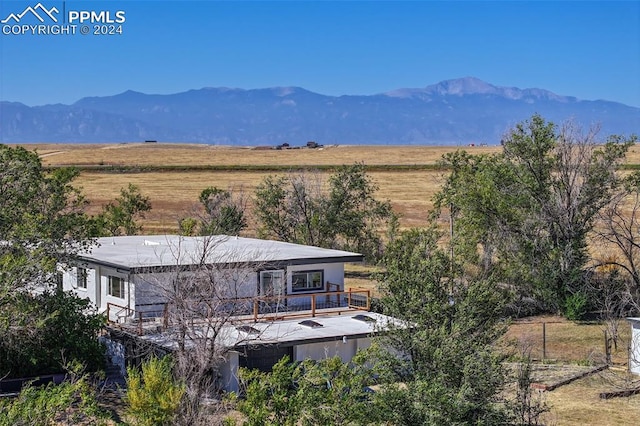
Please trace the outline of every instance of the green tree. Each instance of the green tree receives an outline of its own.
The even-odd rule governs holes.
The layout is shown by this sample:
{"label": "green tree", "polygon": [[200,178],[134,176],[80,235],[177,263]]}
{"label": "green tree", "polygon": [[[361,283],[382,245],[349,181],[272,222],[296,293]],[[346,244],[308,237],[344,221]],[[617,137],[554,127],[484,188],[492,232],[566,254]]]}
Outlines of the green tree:
{"label": "green tree", "polygon": [[402,326],[397,326],[378,340],[377,368],[383,381],[379,397],[380,406],[390,423],[399,425],[430,424],[504,424],[509,416],[498,404],[505,377],[500,356],[493,352],[492,346],[505,330],[502,319],[505,297],[490,277],[475,277],[467,274],[464,269],[453,265],[447,253],[439,247],[440,234],[434,229],[415,229],[406,232],[388,246],[383,259],[385,270],[379,276],[384,312],[404,322]]}
{"label": "green tree", "polygon": [[454,223],[454,237],[452,241],[456,255],[471,259],[475,255],[486,272],[500,270],[504,273],[504,280],[513,284],[520,296],[533,296],[551,310],[563,310],[567,298],[582,291],[586,284],[584,269],[589,260],[587,240],[599,211],[608,204],[620,181],[617,170],[634,139],[612,137],[602,146],[597,144],[595,131],[584,134],[569,122],[560,128],[535,114],[530,120],[515,126],[503,140],[504,153],[491,156],[473,156],[466,153],[455,153],[444,158],[444,164],[453,169],[436,201],[436,206],[442,211],[449,209]]}
{"label": "green tree", "polygon": [[283,425],[323,425],[374,424],[380,421],[372,395],[366,390],[374,381],[373,372],[366,364],[366,355],[360,351],[350,363],[344,363],[337,357],[323,359],[319,361],[307,360],[297,364],[292,364],[287,357],[278,362],[270,373],[241,369],[240,377],[244,392],[244,399],[239,401],[238,408],[247,418],[245,424],[250,426]]}
{"label": "green tree", "polygon": [[88,300],[79,298],[72,294],[59,291],[46,291],[41,294],[33,295],[21,292],[12,297],[12,303],[2,307],[0,322],[0,377],[27,377],[62,371],[65,364],[72,361],[83,363],[91,372],[102,368],[104,349],[97,339],[105,321],[104,316],[98,313]]}
{"label": "green tree", "polygon": [[355,164],[342,166],[329,179],[329,193],[327,209],[327,215],[328,227],[335,230],[338,237],[338,245],[343,249],[356,251],[363,254],[369,259],[379,259],[383,251],[383,244],[379,229],[394,222],[395,217],[389,201],[378,201],[374,196],[377,191],[378,187],[366,172],[366,166],[362,163]]}
{"label": "green tree", "polygon": [[20,147],[14,149],[0,144],[0,377],[7,375],[14,377],[60,370],[65,360],[80,360],[97,369],[101,364],[102,354],[96,339],[102,320],[85,301],[61,293],[58,288],[59,267],[69,263],[78,250],[88,248],[92,242],[88,237],[90,230],[89,222],[83,210],[86,204],[80,191],[71,184],[77,174],[77,170],[65,168],[45,171],[37,154]]}
{"label": "green tree", "polygon": [[96,396],[97,390],[90,380],[89,376],[85,374],[78,376],[71,374],[72,380],[56,385],[52,383],[44,387],[37,388],[29,385],[22,390],[16,399],[10,399],[0,400],[0,426],[36,426],[56,424],[85,424],[104,425],[109,424],[108,420],[109,416],[99,408]]}
{"label": "green tree", "polygon": [[256,189],[255,213],[260,225],[259,234],[264,237],[275,237],[284,241],[330,248],[358,251],[371,261],[379,260],[383,245],[381,234],[387,227],[392,235],[397,229],[397,220],[388,201],[383,202],[375,199],[374,195],[378,188],[366,171],[366,167],[362,163],[349,166],[341,166],[324,184],[318,175],[298,174],[277,177],[269,176]]}
{"label": "green tree", "polygon": [[120,195],[113,201],[104,206],[102,212],[93,218],[94,234],[98,236],[107,236],[134,235],[142,231],[142,226],[136,221],[145,217],[145,213],[151,210],[151,205],[149,197],[142,195],[138,186],[130,183],[127,188],[121,188]]}
{"label": "green tree", "polygon": [[237,235],[248,226],[245,215],[246,206],[246,202],[242,193],[235,193],[230,190],[224,190],[214,187],[207,187],[201,193],[199,197],[203,212],[197,212],[195,217],[187,217],[180,220],[180,230],[182,235]]}
{"label": "green tree", "polygon": [[44,170],[37,154],[20,147],[13,148],[0,144],[0,310],[19,291],[46,284],[55,285],[55,275],[57,265],[68,261],[78,250],[88,247],[92,242],[88,239],[89,228],[84,210],[86,203],[80,191],[71,185],[78,173],[76,169],[62,168],[48,172]]}
{"label": "green tree", "polygon": [[255,214],[260,224],[259,234],[263,237],[275,237],[283,241],[325,247],[334,247],[336,237],[336,230],[328,226],[327,218],[328,202],[326,194],[322,190],[323,184],[318,174],[293,173],[287,176],[269,176],[256,188],[255,207]]}

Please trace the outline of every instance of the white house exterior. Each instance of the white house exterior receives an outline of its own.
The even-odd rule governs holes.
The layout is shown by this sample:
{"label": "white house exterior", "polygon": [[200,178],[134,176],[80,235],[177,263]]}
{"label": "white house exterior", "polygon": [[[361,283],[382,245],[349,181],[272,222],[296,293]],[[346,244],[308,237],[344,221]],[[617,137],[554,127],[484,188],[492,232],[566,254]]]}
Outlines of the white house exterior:
{"label": "white house exterior", "polygon": [[[78,255],[76,264],[66,268],[63,277],[63,288],[91,300],[101,312],[108,312],[111,321],[133,313],[158,311],[163,306],[162,285],[175,279],[176,271],[203,264],[218,265],[221,280],[227,283],[230,297],[280,296],[309,294],[344,290],[344,262],[362,262],[363,256],[356,253],[281,242],[247,238],[222,236],[202,237],[185,237],[173,235],[158,236],[128,236],[99,238],[97,247]],[[228,273],[234,276],[222,276]]]}
{"label": "white house exterior", "polygon": [[630,322],[631,328],[631,340],[630,344],[628,368],[631,373],[638,374],[640,375],[640,318],[626,318]]}
{"label": "white house exterior", "polygon": [[[286,354],[293,361],[339,356],[345,362],[351,360],[357,351],[370,345],[372,335],[386,329],[395,319],[379,314],[369,312],[369,290],[344,290],[344,264],[348,262],[363,262],[363,256],[357,253],[265,240],[224,236],[192,237],[166,236],[132,236],[99,238],[97,247],[78,255],[75,264],[66,268],[63,277],[63,288],[90,299],[101,311],[106,313],[110,324],[105,340],[111,360],[124,370],[125,362],[135,362],[139,347],[154,347],[159,354],[168,353],[177,348],[176,335],[165,309],[181,309],[167,300],[166,286],[178,286],[204,278],[215,283],[216,296],[222,301],[212,318],[228,318],[225,304],[234,305],[233,320],[225,321],[223,328],[215,338],[216,345],[225,349],[225,360],[218,372],[218,384],[225,390],[234,391],[238,389],[237,373],[240,366],[268,370]],[[207,319],[198,315],[191,326],[198,328],[198,321]],[[207,275],[196,275],[204,269]]]}

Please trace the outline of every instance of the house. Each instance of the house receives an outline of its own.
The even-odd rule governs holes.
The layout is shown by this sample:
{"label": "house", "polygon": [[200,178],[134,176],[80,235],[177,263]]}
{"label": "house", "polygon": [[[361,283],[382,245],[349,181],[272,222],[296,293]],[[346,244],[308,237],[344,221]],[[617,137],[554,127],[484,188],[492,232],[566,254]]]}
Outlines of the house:
{"label": "house", "polygon": [[[79,296],[88,298],[98,307],[99,312],[107,312],[111,321],[123,321],[135,314],[153,314],[164,307],[163,287],[176,279],[179,272],[182,280],[193,269],[204,264],[214,269],[219,279],[223,281],[230,298],[265,296],[283,297],[289,295],[301,295],[344,290],[344,264],[348,262],[363,262],[363,256],[356,253],[275,241],[228,236],[188,237],[173,235],[158,236],[127,236],[99,238],[96,246],[91,251],[78,253],[76,264],[66,268],[63,277],[63,289],[76,292]],[[310,298],[289,298],[288,303],[303,303]]]}
{"label": "house", "polygon": [[[111,359],[124,370],[126,362],[133,362],[139,347],[152,348],[155,353],[169,353],[177,347],[176,333],[170,320],[171,313],[184,307],[174,299],[176,289],[193,288],[198,293],[187,302],[198,308],[190,322],[191,327],[203,329],[202,323],[224,316],[225,320],[215,332],[216,344],[225,348],[225,359],[218,372],[220,387],[233,391],[238,389],[237,370],[243,366],[268,370],[286,354],[293,361],[338,356],[348,362],[358,350],[368,347],[372,335],[385,329],[395,319],[369,311],[370,303],[369,290],[344,288],[344,263],[363,262],[363,256],[356,253],[274,241],[228,236],[188,237],[167,235],[162,236],[132,236],[99,238],[97,247],[79,254],[75,263],[64,269],[63,288],[88,298],[106,315],[109,322],[107,344]],[[215,304],[206,303],[215,298]]]}

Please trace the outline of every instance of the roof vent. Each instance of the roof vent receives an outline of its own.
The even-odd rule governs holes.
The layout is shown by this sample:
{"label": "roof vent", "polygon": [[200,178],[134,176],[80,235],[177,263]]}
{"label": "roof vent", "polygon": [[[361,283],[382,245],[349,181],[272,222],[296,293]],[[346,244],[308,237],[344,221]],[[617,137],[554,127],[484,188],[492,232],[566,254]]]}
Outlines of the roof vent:
{"label": "roof vent", "polygon": [[157,246],[161,245],[161,243],[157,241],[155,241],[145,240],[144,243],[145,246]]}
{"label": "roof vent", "polygon": [[244,325],[236,327],[236,330],[249,334],[258,334],[261,332],[260,331],[248,325]]}
{"label": "roof vent", "polygon": [[361,314],[359,314],[352,317],[353,319],[369,323],[375,323],[376,321],[377,320],[369,316]]}
{"label": "roof vent", "polygon": [[323,325],[315,321],[311,320],[306,320],[299,322],[299,324],[310,328],[318,328],[323,327]]}

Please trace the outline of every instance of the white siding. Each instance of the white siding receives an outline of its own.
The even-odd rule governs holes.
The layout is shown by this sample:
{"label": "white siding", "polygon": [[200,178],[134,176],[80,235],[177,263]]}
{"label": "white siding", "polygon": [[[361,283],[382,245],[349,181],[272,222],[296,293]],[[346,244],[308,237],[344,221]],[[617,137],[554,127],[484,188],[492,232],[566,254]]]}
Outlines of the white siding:
{"label": "white siding", "polygon": [[339,340],[332,342],[324,342],[298,345],[294,347],[294,361],[303,361],[306,359],[319,360],[339,356],[344,363],[349,362],[356,354],[358,350],[367,348],[371,343],[370,338],[364,338],[360,339],[353,339]]}
{"label": "white siding", "polygon": [[75,292],[79,297],[89,299],[93,304],[97,306],[99,301],[96,297],[96,293],[97,289],[96,284],[96,270],[88,266],[84,268],[87,274],[86,284],[87,283],[86,289],[78,286],[78,267],[73,267],[64,271],[63,276],[63,290]]}
{"label": "white siding", "polygon": [[631,338],[629,358],[629,371],[635,374],[640,374],[640,319],[634,319],[629,319],[631,326]]}
{"label": "white siding", "polygon": [[[100,272],[99,279],[101,305],[101,309],[106,310],[109,306],[109,319],[114,321],[118,320],[122,321],[129,314],[129,310],[135,306],[135,296],[127,273],[119,271],[113,268],[101,267],[99,271]],[[124,280],[123,292],[122,297],[116,297],[109,294],[109,276],[117,277]]]}

